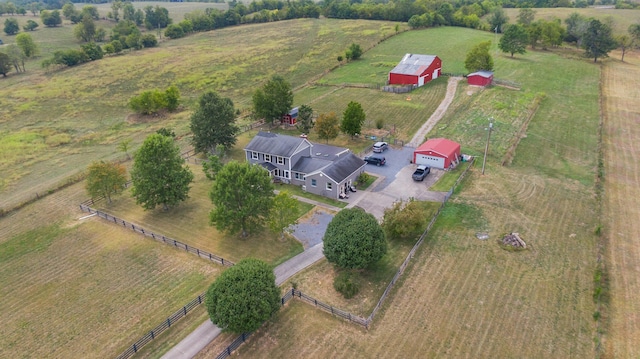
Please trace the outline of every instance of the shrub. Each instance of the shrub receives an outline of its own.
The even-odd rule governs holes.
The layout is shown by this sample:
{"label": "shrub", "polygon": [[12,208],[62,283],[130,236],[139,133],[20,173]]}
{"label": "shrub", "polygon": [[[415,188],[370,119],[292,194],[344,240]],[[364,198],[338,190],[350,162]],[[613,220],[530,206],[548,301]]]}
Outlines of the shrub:
{"label": "shrub", "polygon": [[359,284],[354,277],[350,271],[343,271],[335,277],[333,285],[335,290],[342,294],[344,298],[349,299],[358,294],[359,290]]}
{"label": "shrub", "polygon": [[140,39],[141,45],[145,48],[156,47],[158,43],[157,38],[152,34],[144,34]]}
{"label": "shrub", "polygon": [[375,121],[375,127],[378,129],[382,129],[384,126],[384,119],[380,118]]}
{"label": "shrub", "polygon": [[359,186],[360,186],[366,183],[370,180],[371,176],[367,173],[366,172],[362,172],[358,177],[356,181],[356,185]]}
{"label": "shrub", "polygon": [[166,102],[165,97],[163,93],[157,90],[151,91],[145,91],[139,95],[134,97],[130,99],[129,103],[129,107],[136,112],[147,115],[157,113],[162,109],[166,107]]}
{"label": "shrub", "polygon": [[165,31],[165,36],[170,38],[173,39],[184,37],[184,32],[183,28],[179,25],[175,24],[170,24]]}

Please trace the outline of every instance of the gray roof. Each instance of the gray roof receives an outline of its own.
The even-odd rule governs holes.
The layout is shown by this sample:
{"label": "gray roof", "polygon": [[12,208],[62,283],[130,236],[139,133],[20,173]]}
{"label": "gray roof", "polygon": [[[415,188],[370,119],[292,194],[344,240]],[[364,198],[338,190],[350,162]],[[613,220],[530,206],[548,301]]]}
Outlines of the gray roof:
{"label": "gray roof", "polygon": [[467,77],[477,75],[485,78],[489,78],[494,75],[492,71],[481,70],[473,73],[468,74]]}
{"label": "gray roof", "polygon": [[277,133],[263,132],[261,131],[255,136],[245,148],[246,151],[260,152],[277,156],[289,157],[296,153],[300,149],[310,145],[310,144],[306,139],[297,137],[275,134]]}
{"label": "gray roof", "polygon": [[277,168],[276,166],[271,163],[267,162],[262,162],[258,164],[266,169],[270,172]]}
{"label": "gray roof", "polygon": [[333,164],[321,171],[325,174],[330,178],[337,182],[341,182],[349,176],[365,165],[364,160],[356,156],[352,153],[348,153],[348,154],[344,156],[333,162]]}
{"label": "gray roof", "polygon": [[437,57],[434,55],[406,54],[402,59],[398,65],[390,72],[396,74],[414,75],[418,76],[428,68],[435,59]]}
{"label": "gray roof", "polygon": [[332,162],[331,160],[319,159],[321,158],[302,157],[294,165],[291,170],[294,172],[298,172],[307,174],[312,172],[317,171],[331,164]]}
{"label": "gray roof", "polygon": [[322,144],[312,144],[311,155],[312,157],[333,160],[337,157],[344,153],[348,152],[348,149],[340,147]]}

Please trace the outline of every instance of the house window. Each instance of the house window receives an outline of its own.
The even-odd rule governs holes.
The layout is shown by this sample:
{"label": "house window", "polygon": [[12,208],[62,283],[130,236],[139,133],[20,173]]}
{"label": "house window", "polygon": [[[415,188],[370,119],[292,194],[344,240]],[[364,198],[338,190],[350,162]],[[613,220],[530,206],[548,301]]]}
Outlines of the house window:
{"label": "house window", "polygon": [[268,154],[263,155],[265,156],[264,158],[265,162],[271,162],[272,160],[272,156]]}
{"label": "house window", "polygon": [[316,187],[317,184],[316,179],[312,179],[311,181],[311,185],[312,187]]}
{"label": "house window", "polygon": [[290,175],[289,171],[284,171],[284,178],[290,179]]}
{"label": "house window", "polygon": [[284,165],[284,158],[279,156],[277,156],[277,164],[282,165]]}
{"label": "house window", "polygon": [[304,174],[302,173],[294,172],[294,175],[295,179],[300,180],[305,180],[306,178]]}
{"label": "house window", "polygon": [[328,191],[332,190],[332,184],[331,182],[327,182],[326,185],[326,190],[330,190]]}
{"label": "house window", "polygon": [[257,152],[252,152],[251,154],[251,158],[255,160],[258,160],[259,158],[259,153]]}

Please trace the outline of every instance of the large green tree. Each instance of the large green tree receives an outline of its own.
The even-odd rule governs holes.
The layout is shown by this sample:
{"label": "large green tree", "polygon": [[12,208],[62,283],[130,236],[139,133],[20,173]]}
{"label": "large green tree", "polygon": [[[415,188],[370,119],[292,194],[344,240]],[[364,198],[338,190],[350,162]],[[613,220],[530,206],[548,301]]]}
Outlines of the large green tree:
{"label": "large green tree", "polygon": [[145,12],[145,25],[148,30],[164,28],[171,24],[172,20],[169,16],[168,10],[165,8],[157,5],[154,7],[150,6],[146,6],[144,10]]}
{"label": "large green tree", "polygon": [[298,118],[296,124],[297,128],[304,134],[309,134],[311,130],[314,126],[313,117],[313,110],[310,106],[306,105],[300,105],[298,112]]}
{"label": "large green tree", "polygon": [[180,155],[180,149],[174,142],[172,138],[155,133],[147,137],[141,147],[134,156],[134,162],[131,172],[131,179],[133,184],[132,193],[137,203],[145,209],[153,209],[158,205],[162,205],[165,210],[188,198],[189,186],[195,176],[185,164],[184,160]]}
{"label": "large green tree", "polygon": [[534,20],[535,19],[536,11],[530,8],[521,8],[519,11],[517,18],[517,23],[525,27],[529,26]]}
{"label": "large green tree", "polygon": [[267,123],[271,123],[276,120],[280,120],[283,116],[289,112],[293,103],[293,94],[291,86],[282,76],[274,75],[271,79],[260,88],[255,91],[252,98],[253,104],[253,109],[255,117],[259,119],[264,119]]}
{"label": "large green tree", "polygon": [[510,53],[513,58],[514,53],[523,54],[526,52],[526,47],[529,41],[528,37],[528,33],[524,26],[518,24],[508,25],[505,31],[499,42],[499,48],[504,52]]}
{"label": "large green tree", "polygon": [[192,113],[190,128],[193,134],[192,143],[196,151],[213,153],[218,145],[222,145],[226,149],[231,148],[236,142],[239,129],[236,123],[235,111],[233,102],[228,98],[221,97],[212,90],[203,94],[198,101],[198,108]]}
{"label": "large green tree", "polygon": [[623,35],[618,35],[615,40],[618,46],[622,53],[621,56],[621,61],[624,62],[624,58],[625,54],[628,50],[632,48],[634,42],[632,37],[631,37],[627,34],[621,34]]}
{"label": "large green tree", "polygon": [[343,118],[341,124],[341,128],[342,132],[351,136],[352,137],[357,134],[361,133],[362,129],[366,116],[364,111],[360,103],[352,101],[350,101],[345,110],[343,114]]}
{"label": "large green tree", "polygon": [[337,213],[327,227],[323,240],[324,244],[324,254],[328,261],[335,264],[339,267],[347,269],[362,269],[379,260],[383,257],[387,250],[387,244],[384,231],[373,215],[367,213],[361,208],[356,207],[348,209],[344,209]]}
{"label": "large green tree", "polygon": [[120,164],[102,161],[94,162],[88,167],[88,172],[86,180],[86,189],[88,194],[93,198],[101,196],[107,199],[110,204],[112,202],[111,195],[120,194],[124,190],[126,182],[126,170],[124,166]]}
{"label": "large green tree", "polygon": [[328,144],[328,141],[334,139],[339,135],[340,127],[340,122],[335,113],[332,112],[327,114],[320,114],[314,126],[319,138],[325,140]]}
{"label": "large green tree", "polygon": [[231,161],[223,166],[221,170],[217,172],[210,194],[210,198],[215,207],[210,213],[210,224],[214,225],[219,230],[224,230],[232,234],[241,232],[242,237],[246,237],[252,231],[263,226],[273,204],[274,188],[269,172],[260,166],[244,162]]}
{"label": "large green tree", "polygon": [[85,42],[92,42],[95,38],[96,32],[96,28],[95,23],[93,19],[89,14],[85,14],[74,28],[74,36],[78,39]]}
{"label": "large green tree", "polygon": [[296,224],[297,220],[299,217],[299,212],[298,201],[286,191],[280,191],[274,198],[273,204],[269,213],[268,223],[270,228],[273,232],[280,233],[282,239],[284,239],[286,229],[291,225]]}
{"label": "large green tree", "polygon": [[0,74],[2,74],[4,78],[5,76],[6,78],[8,71],[9,73],[11,69],[13,64],[10,58],[7,54],[0,52]]}
{"label": "large green tree", "polygon": [[502,25],[509,23],[509,18],[501,7],[495,7],[491,12],[489,16],[488,21],[490,25],[493,32],[502,33]]}
{"label": "large green tree", "polygon": [[21,33],[16,36],[16,42],[17,46],[21,49],[26,58],[32,58],[38,54],[38,46],[34,41],[30,34],[25,33]]}
{"label": "large green tree", "polygon": [[470,72],[474,72],[482,70],[492,71],[494,66],[493,59],[489,52],[491,45],[491,41],[486,41],[480,43],[472,48],[467,54],[465,62],[465,68]]}
{"label": "large green tree", "polygon": [[31,20],[27,20],[26,24],[22,28],[26,31],[34,31],[39,25],[38,23],[33,20],[29,19]]}
{"label": "large green tree", "polygon": [[256,330],[280,308],[280,291],[275,282],[275,277],[272,267],[257,259],[249,258],[242,260],[222,273],[212,284],[207,291],[205,299],[205,304],[211,320],[214,324],[225,331],[240,333],[251,332]]}
{"label": "large green tree", "polygon": [[8,35],[13,35],[17,34],[20,30],[19,24],[16,18],[6,18],[4,22],[4,32]]}
{"label": "large green tree", "polygon": [[46,27],[55,27],[62,24],[62,19],[58,10],[49,11],[47,10],[43,10],[40,14],[41,20]]}
{"label": "large green tree", "polygon": [[607,57],[609,52],[617,47],[615,40],[613,37],[611,28],[608,24],[603,23],[596,19],[591,19],[583,38],[582,46],[585,50],[585,56],[593,58],[596,63],[598,58]]}

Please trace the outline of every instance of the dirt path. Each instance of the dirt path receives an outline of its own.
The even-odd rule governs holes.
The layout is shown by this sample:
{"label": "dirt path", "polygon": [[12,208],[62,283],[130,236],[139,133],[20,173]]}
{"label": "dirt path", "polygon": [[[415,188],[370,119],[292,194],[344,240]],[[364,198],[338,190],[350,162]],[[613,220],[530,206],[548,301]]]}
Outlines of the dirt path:
{"label": "dirt path", "polygon": [[638,184],[640,176],[640,147],[638,143],[640,136],[640,109],[637,102],[640,97],[640,58],[636,56],[625,57],[625,63],[611,61],[604,66],[602,77],[603,144],[605,168],[603,215],[606,242],[605,259],[607,273],[610,280],[610,290],[609,315],[605,316],[604,353],[604,358],[640,358],[640,348],[637,341],[640,336],[640,235],[640,188]]}
{"label": "dirt path", "polygon": [[447,89],[445,97],[439,106],[431,116],[421,127],[416,133],[412,139],[407,145],[410,147],[417,147],[423,142],[426,135],[437,123],[441,119],[453,100],[456,92],[458,82],[463,79],[461,77],[450,77],[448,81]]}

